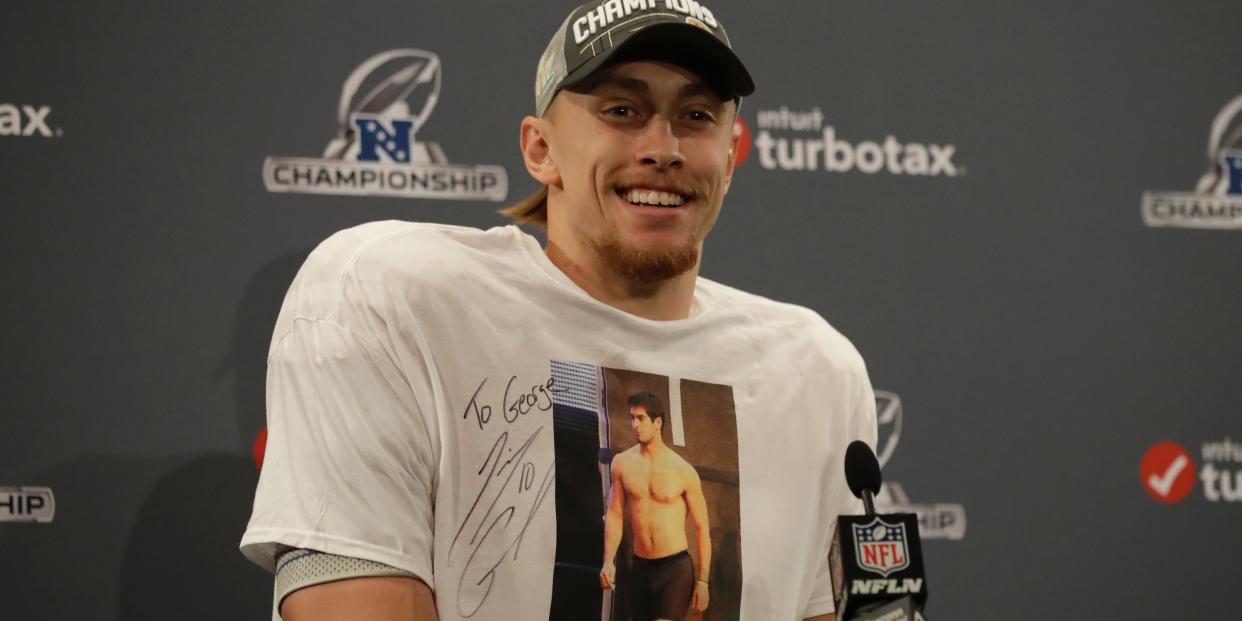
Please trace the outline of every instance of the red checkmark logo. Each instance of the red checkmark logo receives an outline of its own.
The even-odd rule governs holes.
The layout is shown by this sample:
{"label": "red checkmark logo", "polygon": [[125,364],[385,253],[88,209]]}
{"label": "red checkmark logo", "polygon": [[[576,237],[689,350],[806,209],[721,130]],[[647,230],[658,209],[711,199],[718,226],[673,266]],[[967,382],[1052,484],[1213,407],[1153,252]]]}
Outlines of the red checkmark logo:
{"label": "red checkmark logo", "polygon": [[1193,488],[1196,477],[1196,467],[1188,452],[1181,446],[1172,442],[1162,442],[1149,448],[1142,458],[1140,465],[1140,477],[1144,488],[1152,497],[1161,502],[1171,504],[1183,500]]}
{"label": "red checkmark logo", "polygon": [[747,158],[751,149],[752,139],[750,129],[742,117],[738,115],[736,122],[740,129],[740,138],[735,155],[735,166],[741,166]]}

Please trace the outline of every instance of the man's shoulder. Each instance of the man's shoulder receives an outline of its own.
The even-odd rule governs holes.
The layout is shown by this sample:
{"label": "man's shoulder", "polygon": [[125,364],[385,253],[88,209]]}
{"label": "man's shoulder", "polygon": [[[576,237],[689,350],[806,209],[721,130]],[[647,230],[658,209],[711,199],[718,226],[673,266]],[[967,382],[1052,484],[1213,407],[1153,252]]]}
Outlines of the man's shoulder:
{"label": "man's shoulder", "polygon": [[642,459],[641,454],[641,446],[636,444],[614,455],[611,466],[619,471],[624,471],[632,464]]}
{"label": "man's shoulder", "polygon": [[304,279],[337,279],[348,275],[366,281],[391,283],[414,277],[430,278],[436,275],[468,270],[473,263],[484,257],[520,251],[523,234],[515,227],[501,227],[485,230],[470,227],[440,224],[389,220],[365,223],[336,232],[321,243],[310,253],[299,276]]}
{"label": "man's shoulder", "polygon": [[614,457],[614,461],[620,460],[622,462],[628,462],[639,456],[642,447],[638,444],[632,446],[619,453]]}
{"label": "man's shoulder", "polygon": [[710,300],[711,304],[762,332],[758,337],[767,345],[794,347],[809,347],[825,354],[834,364],[861,367],[863,363],[861,356],[854,344],[817,311],[801,305],[779,301],[704,278],[700,278],[699,288]]}
{"label": "man's shoulder", "polygon": [[691,463],[676,451],[670,448],[670,452],[673,460],[684,476],[691,477],[697,480],[698,476],[697,471]]}

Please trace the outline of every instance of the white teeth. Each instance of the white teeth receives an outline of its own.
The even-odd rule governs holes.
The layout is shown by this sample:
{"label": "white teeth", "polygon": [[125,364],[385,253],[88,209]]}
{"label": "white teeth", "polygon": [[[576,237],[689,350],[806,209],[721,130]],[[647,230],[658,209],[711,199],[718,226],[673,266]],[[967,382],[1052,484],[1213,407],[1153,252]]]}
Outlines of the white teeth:
{"label": "white teeth", "polygon": [[629,202],[637,204],[667,206],[678,206],[684,203],[685,199],[680,195],[672,193],[650,190],[644,190],[632,189],[625,192],[622,196]]}

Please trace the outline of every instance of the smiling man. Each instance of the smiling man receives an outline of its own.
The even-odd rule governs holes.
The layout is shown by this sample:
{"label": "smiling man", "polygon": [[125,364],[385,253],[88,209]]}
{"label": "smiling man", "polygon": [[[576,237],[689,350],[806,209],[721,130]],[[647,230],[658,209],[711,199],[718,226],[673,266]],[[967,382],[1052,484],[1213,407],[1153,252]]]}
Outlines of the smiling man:
{"label": "smiling man", "polygon": [[[677,617],[688,607],[749,621],[834,619],[827,553],[835,515],[860,511],[841,473],[845,447],[858,438],[875,445],[875,402],[862,360],[852,345],[813,311],[752,295],[699,277],[705,240],[719,216],[734,174],[738,105],[755,87],[714,13],[693,0],[599,0],[576,8],[557,30],[537,66],[534,114],[521,121],[520,148],[526,169],[543,187],[505,213],[523,223],[546,227],[547,247],[513,225],[489,230],[404,222],[373,222],[334,234],[311,253],[289,289],[274,331],[268,366],[268,446],[251,519],[241,545],[246,556],[276,575],[273,616],[292,620],[504,620],[627,621],[604,604],[618,522],[614,518],[605,551],[592,539],[585,564],[563,563],[558,551],[581,543],[561,536],[557,514],[563,498],[597,511],[590,520],[605,538],[605,501],[594,478],[631,486],[627,499],[664,498],[673,512],[690,511],[703,563],[688,588],[685,573],[637,567],[641,581],[676,572],[681,588],[659,592],[675,600],[644,619]],[[695,468],[659,446],[595,465],[571,460],[553,440],[553,402],[585,417],[586,454],[594,454],[599,394],[587,386],[605,365],[668,378],[693,378],[727,389],[736,427],[737,489],[739,504],[733,527],[708,517]],[[666,559],[687,546],[672,530],[634,545],[637,558]],[[713,554],[710,529],[719,527],[731,555]],[[559,365],[584,383],[575,388],[548,371]],[[637,432],[655,425],[645,407],[635,408]],[[725,591],[712,585],[717,576],[731,577]],[[671,482],[654,463],[682,474]]]}

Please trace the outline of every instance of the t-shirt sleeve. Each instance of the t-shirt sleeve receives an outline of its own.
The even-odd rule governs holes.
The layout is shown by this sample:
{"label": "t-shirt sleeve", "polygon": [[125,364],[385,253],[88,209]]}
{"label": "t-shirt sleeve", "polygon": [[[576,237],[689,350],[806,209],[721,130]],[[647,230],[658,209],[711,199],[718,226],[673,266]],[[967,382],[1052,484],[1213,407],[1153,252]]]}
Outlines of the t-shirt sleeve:
{"label": "t-shirt sleeve", "polygon": [[290,311],[288,299],[269,355],[267,385],[268,440],[252,516],[241,543],[242,554],[270,571],[280,550],[302,548],[375,561],[413,573],[433,588],[432,561],[434,474],[433,441],[426,419],[397,356],[363,324],[338,313],[335,317],[284,316]]}
{"label": "t-shirt sleeve", "polygon": [[[828,533],[827,542],[819,556],[810,598],[800,619],[805,619],[835,611],[829,559],[829,553],[838,515],[863,514],[863,503],[850,492],[845,482],[843,464],[836,464],[835,472],[830,470],[832,484],[828,492]],[[860,439],[875,449],[877,438],[876,411],[874,393],[864,370],[856,385],[857,398],[853,407],[848,413],[843,437],[837,454],[843,456],[849,443]]]}

